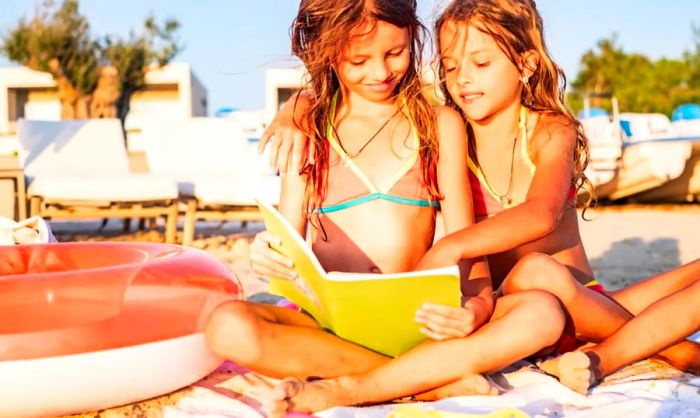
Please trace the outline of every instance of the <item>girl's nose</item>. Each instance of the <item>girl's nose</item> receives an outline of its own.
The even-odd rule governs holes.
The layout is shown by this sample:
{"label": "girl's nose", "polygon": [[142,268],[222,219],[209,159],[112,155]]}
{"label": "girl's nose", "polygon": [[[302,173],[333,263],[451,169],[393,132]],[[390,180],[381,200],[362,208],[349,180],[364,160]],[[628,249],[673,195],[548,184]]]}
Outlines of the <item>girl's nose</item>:
{"label": "girl's nose", "polygon": [[473,80],[471,75],[466,66],[465,67],[464,65],[459,68],[458,73],[457,82],[461,85],[468,84],[472,83]]}
{"label": "girl's nose", "polygon": [[391,72],[389,68],[388,64],[386,60],[379,60],[371,67],[371,73],[373,77],[376,81],[381,82],[385,81],[389,76]]}

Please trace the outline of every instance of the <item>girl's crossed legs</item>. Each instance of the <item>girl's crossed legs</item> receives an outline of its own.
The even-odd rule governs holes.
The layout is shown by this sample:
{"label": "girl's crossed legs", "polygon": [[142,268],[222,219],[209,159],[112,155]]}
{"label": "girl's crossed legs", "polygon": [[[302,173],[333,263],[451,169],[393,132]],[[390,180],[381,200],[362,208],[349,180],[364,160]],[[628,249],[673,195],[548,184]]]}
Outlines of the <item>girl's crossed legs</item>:
{"label": "girl's crossed legs", "polygon": [[[675,294],[700,280],[700,259],[670,271],[653,276],[619,291],[603,294],[586,287],[577,281],[567,267],[545,254],[532,254],[521,259],[503,283],[504,294],[512,294],[524,290],[545,289],[560,299],[570,320],[569,326],[573,327],[576,337],[586,342],[599,342],[614,334],[641,312],[662,299],[672,295],[673,300],[680,301],[682,297]],[[697,372],[700,368],[700,344],[675,337],[672,341],[659,347],[659,355],[681,370]],[[648,336],[658,322],[658,313],[653,317],[638,321],[613,341],[621,341],[622,337],[637,340]],[[606,353],[606,360],[610,365],[601,364],[604,375],[629,362],[618,350],[605,348],[615,346],[607,343],[600,349]],[[684,329],[692,321],[685,315],[672,315],[671,317],[680,319],[676,325]],[[581,356],[565,356],[566,359],[576,358],[576,367],[580,366]],[[545,363],[551,372],[554,363]],[[654,310],[660,312],[660,308],[655,306]],[[648,355],[657,354],[651,351]]]}
{"label": "girl's crossed legs", "polygon": [[422,399],[460,393],[466,376],[498,370],[516,361],[539,352],[557,341],[564,327],[565,319],[558,301],[550,294],[540,291],[531,291],[500,297],[497,301],[491,320],[469,336],[441,341],[429,341],[390,361],[385,361],[379,366],[329,379],[308,381],[293,378],[284,380],[266,395],[265,403],[273,416],[286,411],[317,411],[335,406],[374,403],[422,393]]}

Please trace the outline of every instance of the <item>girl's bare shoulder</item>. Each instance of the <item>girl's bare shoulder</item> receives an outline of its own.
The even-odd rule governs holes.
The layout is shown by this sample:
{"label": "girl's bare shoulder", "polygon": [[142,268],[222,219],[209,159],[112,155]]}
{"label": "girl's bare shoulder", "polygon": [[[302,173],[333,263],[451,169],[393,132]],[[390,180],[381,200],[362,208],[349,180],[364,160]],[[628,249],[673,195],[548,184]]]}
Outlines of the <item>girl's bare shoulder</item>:
{"label": "girl's bare shoulder", "polygon": [[540,149],[554,143],[559,146],[568,147],[576,143],[577,135],[577,127],[574,121],[563,115],[555,115],[539,112],[536,115],[535,125],[531,137],[531,148],[535,153]]}
{"label": "girl's bare shoulder", "polygon": [[435,116],[435,123],[438,139],[442,147],[448,147],[454,150],[454,146],[461,147],[466,145],[466,126],[461,114],[452,108],[445,106],[435,106],[433,109]]}
{"label": "girl's bare shoulder", "polygon": [[441,124],[447,124],[453,126],[465,126],[464,120],[462,116],[459,112],[452,108],[448,106],[443,105],[439,105],[433,107],[436,123]]}

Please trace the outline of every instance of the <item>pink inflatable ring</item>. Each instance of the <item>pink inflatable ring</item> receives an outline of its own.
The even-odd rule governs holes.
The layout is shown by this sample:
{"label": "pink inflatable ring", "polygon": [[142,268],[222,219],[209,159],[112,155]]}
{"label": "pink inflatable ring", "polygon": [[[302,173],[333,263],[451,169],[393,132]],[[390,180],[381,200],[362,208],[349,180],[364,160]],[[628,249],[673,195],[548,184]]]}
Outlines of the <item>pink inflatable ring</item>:
{"label": "pink inflatable ring", "polygon": [[64,243],[4,247],[0,248],[0,389],[0,416],[51,416],[97,410],[157,396],[191,384],[214,370],[222,362],[206,346],[202,330],[212,309],[223,301],[242,297],[241,285],[227,268],[211,256],[199,250],[164,244],[126,243]]}

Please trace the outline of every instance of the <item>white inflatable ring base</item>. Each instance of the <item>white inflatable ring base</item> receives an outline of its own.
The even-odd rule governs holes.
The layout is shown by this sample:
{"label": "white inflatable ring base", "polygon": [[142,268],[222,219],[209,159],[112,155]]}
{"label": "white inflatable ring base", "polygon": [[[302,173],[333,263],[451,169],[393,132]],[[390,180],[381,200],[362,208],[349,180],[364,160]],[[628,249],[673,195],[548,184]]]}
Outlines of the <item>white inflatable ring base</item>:
{"label": "white inflatable ring base", "polygon": [[64,356],[0,362],[0,417],[43,417],[69,414],[122,405],[168,393],[196,382],[216,369],[223,361],[210,351],[201,332],[167,340],[115,349]]}

